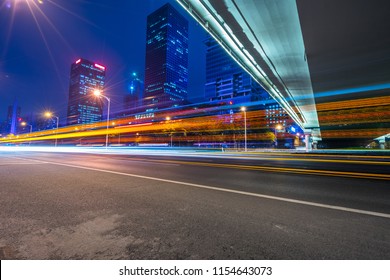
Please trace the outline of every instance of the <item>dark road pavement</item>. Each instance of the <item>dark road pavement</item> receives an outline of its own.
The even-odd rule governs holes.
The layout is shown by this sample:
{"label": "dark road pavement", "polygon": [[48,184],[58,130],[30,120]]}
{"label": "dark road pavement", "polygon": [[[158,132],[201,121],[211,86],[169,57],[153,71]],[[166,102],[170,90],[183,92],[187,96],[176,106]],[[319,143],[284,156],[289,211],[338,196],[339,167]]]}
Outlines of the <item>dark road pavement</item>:
{"label": "dark road pavement", "polygon": [[242,154],[216,153],[169,154],[145,153],[119,154],[101,153],[65,153],[2,151],[0,157],[0,259],[390,259],[390,161],[388,157],[378,157],[338,155],[297,155],[254,153]]}

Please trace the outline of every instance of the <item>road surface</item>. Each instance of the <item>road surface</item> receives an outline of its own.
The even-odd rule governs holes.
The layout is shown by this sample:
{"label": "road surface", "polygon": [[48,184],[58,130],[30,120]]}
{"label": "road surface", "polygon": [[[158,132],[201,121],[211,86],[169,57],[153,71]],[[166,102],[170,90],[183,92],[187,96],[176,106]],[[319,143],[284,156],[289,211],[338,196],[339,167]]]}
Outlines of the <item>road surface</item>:
{"label": "road surface", "polygon": [[214,153],[192,152],[174,153],[112,152],[108,151],[81,153],[72,152],[0,150],[0,259],[390,259],[390,158],[385,156],[317,155],[271,153]]}

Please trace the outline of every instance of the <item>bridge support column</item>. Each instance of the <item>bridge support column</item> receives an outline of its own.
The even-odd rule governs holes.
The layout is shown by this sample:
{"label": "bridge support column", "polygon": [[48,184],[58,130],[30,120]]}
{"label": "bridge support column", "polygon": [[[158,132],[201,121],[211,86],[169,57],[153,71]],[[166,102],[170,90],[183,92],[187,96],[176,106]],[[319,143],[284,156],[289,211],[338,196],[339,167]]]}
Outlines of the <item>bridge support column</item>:
{"label": "bridge support column", "polygon": [[305,140],[306,152],[309,152],[311,150],[310,143],[310,134],[305,134]]}
{"label": "bridge support column", "polygon": [[309,129],[305,130],[304,129],[305,138],[305,142],[306,152],[308,152],[312,150],[310,138],[311,138],[311,130]]}
{"label": "bridge support column", "polygon": [[381,138],[379,141],[379,145],[380,149],[385,149],[385,141],[386,143],[385,139],[382,140]]}

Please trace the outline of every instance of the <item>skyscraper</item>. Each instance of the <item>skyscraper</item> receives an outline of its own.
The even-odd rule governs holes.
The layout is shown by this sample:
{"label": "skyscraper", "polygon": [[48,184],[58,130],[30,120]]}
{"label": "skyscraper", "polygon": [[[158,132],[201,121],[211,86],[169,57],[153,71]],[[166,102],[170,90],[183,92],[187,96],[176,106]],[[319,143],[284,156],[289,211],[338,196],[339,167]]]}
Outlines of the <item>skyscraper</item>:
{"label": "skyscraper", "polygon": [[105,77],[105,67],[96,63],[83,59],[79,59],[71,65],[69,93],[67,121],[68,125],[93,123],[102,119],[102,115],[103,105],[100,99],[93,96],[93,90],[98,89],[103,90]]}
{"label": "skyscraper", "polygon": [[17,133],[19,129],[18,124],[19,126],[19,120],[21,117],[21,108],[18,104],[16,100],[13,104],[8,107],[7,119],[6,128],[6,133],[12,134],[16,134]]}
{"label": "skyscraper", "polygon": [[206,74],[205,99],[210,101],[215,100],[233,99],[239,102],[247,102],[263,100],[269,97],[268,93],[246,72],[239,66],[213,38],[209,37],[205,42],[207,47],[206,54]]}
{"label": "skyscraper", "polygon": [[188,76],[188,21],[171,5],[167,3],[147,17],[147,26],[145,76],[145,97],[144,104],[147,110],[152,110],[172,107],[183,104],[187,98]]}
{"label": "skyscraper", "polygon": [[[280,126],[279,132],[284,131],[295,124],[292,119],[285,111],[248,73],[239,66],[213,38],[209,37],[205,42],[207,47],[206,54],[206,74],[205,99],[210,101],[221,100],[228,100],[236,105],[244,102],[248,107],[250,102],[262,101],[256,104],[256,109],[260,109],[265,111],[264,128],[274,131]],[[278,137],[281,138],[283,134],[279,134]]]}
{"label": "skyscraper", "polygon": [[125,112],[126,114],[138,112],[142,110],[142,104],[144,92],[144,86],[143,81],[140,80],[136,72],[131,73],[128,83],[127,92],[127,93],[124,98],[124,106]]}

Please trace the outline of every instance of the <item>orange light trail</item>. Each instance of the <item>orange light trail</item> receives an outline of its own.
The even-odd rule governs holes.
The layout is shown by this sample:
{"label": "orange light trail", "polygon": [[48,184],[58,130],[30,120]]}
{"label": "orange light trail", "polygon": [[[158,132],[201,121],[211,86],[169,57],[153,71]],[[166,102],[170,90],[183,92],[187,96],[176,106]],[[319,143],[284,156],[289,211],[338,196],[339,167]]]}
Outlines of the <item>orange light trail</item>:
{"label": "orange light trail", "polygon": [[[170,112],[158,112],[142,119],[132,116],[116,119],[111,122],[111,126],[107,131],[105,121],[89,124],[71,126],[30,133],[7,137],[0,139],[0,143],[36,141],[44,141],[58,139],[68,139],[72,142],[86,138],[85,142],[100,142],[108,132],[110,140],[115,138],[122,143],[159,142],[169,142],[172,135],[176,141],[189,142],[216,142],[243,141],[244,117],[242,111],[230,114],[215,114],[216,108],[189,108]],[[318,110],[322,139],[331,138],[358,138],[370,140],[389,133],[389,128],[385,125],[390,123],[390,96],[378,97],[318,104]],[[247,110],[248,141],[275,141],[274,127],[268,127],[266,114],[264,110]],[[293,139],[298,137],[285,132],[279,132],[277,135],[279,139],[288,138]],[[216,109],[219,111],[223,110],[227,111],[228,107],[221,106]],[[208,116],[195,116],[198,114],[213,114]],[[294,123],[286,123],[285,128]],[[356,125],[366,125],[357,129]],[[373,126],[380,122],[382,126]]]}

